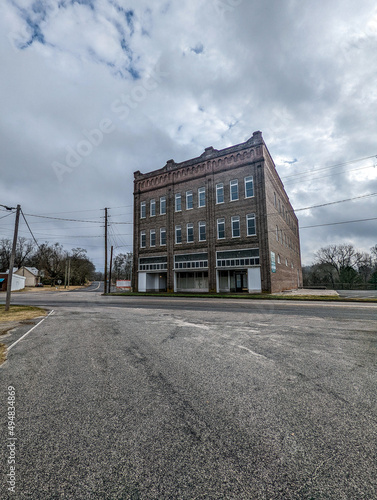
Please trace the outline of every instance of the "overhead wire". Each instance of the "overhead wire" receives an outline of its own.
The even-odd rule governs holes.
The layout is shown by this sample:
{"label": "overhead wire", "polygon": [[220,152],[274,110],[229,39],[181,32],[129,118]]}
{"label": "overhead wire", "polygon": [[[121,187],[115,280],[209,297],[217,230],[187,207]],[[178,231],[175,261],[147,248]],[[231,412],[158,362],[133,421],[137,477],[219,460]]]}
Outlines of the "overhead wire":
{"label": "overhead wire", "polygon": [[36,239],[30,227],[22,210],[21,208],[21,213],[26,224],[32,237],[38,248],[40,248],[40,247],[37,240]]}
{"label": "overhead wire", "polygon": [[326,167],[323,167],[316,169],[309,170],[305,172],[301,172],[287,176],[282,177],[282,179],[285,178],[283,179],[305,175],[310,175],[314,172],[315,172],[332,169],[337,168],[361,161],[368,160],[368,159],[377,158],[377,155],[373,155],[371,156],[365,157],[348,161],[330,166]]}
{"label": "overhead wire", "polygon": [[346,221],[327,223],[315,225],[304,226],[300,227],[300,231],[302,229],[311,228],[328,226],[346,224],[350,223],[363,222],[377,220],[377,216],[376,218],[370,218],[355,220]]}
{"label": "overhead wire", "polygon": [[10,212],[5,215],[1,217],[0,216],[0,220],[5,218],[15,213],[15,211],[11,212]]}

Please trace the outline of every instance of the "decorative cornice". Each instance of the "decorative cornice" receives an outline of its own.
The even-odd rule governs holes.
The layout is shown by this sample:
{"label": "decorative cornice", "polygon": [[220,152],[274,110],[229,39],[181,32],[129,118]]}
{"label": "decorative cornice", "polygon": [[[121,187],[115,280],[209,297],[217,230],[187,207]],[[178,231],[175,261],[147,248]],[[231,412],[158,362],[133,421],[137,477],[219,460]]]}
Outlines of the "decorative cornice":
{"label": "decorative cornice", "polygon": [[134,172],[134,176],[135,192],[147,191],[185,180],[187,177],[194,178],[203,176],[210,172],[220,171],[230,166],[240,166],[246,162],[255,161],[263,158],[263,149],[264,143],[261,132],[254,132],[253,136],[246,142],[221,150],[217,150],[212,147],[206,148],[203,154],[199,157],[195,158],[179,163],[175,163],[173,159],[169,160],[163,168],[147,173],[143,174],[139,171]]}

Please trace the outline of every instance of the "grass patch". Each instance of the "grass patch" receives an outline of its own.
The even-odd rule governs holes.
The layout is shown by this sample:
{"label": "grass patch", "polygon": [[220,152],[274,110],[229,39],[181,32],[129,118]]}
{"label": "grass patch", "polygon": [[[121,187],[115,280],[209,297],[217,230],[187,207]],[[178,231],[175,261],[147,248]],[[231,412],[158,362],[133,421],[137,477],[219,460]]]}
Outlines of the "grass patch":
{"label": "grass patch", "polygon": [[17,321],[32,319],[41,316],[45,316],[46,312],[44,309],[37,307],[17,305],[11,305],[9,311],[5,312],[5,305],[0,305],[0,322]]}
{"label": "grass patch", "polygon": [[198,294],[192,293],[188,294],[182,293],[158,293],[136,292],[115,292],[108,294],[104,294],[102,295],[121,296],[135,296],[166,297],[173,299],[182,297],[187,298],[205,298],[228,299],[264,300],[307,301],[345,302],[362,302],[377,303],[377,299],[369,298],[345,298],[337,296],[319,295],[283,295],[261,294]]}
{"label": "grass patch", "polygon": [[5,363],[6,357],[6,347],[5,345],[0,343],[0,366],[4,361]]}

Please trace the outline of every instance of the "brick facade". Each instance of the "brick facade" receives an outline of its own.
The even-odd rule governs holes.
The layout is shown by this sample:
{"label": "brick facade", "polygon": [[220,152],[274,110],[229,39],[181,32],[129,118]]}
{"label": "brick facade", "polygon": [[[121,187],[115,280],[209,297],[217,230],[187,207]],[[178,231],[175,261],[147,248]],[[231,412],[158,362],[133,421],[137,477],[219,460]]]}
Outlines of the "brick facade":
{"label": "brick facade", "polygon": [[[302,285],[298,221],[260,132],[255,132],[251,138],[244,143],[222,150],[207,148],[201,156],[178,164],[171,160],[162,168],[146,174],[134,172],[134,259],[133,290],[146,290],[232,292],[276,292],[297,287]],[[166,246],[160,237],[161,229],[166,231]],[[166,205],[166,213],[160,213],[164,198]],[[276,271],[272,272],[273,267],[272,260],[274,254],[276,262]],[[181,208],[176,203],[176,195],[181,197]],[[205,206],[200,206],[200,197],[205,200]],[[181,241],[176,241],[181,227]]]}

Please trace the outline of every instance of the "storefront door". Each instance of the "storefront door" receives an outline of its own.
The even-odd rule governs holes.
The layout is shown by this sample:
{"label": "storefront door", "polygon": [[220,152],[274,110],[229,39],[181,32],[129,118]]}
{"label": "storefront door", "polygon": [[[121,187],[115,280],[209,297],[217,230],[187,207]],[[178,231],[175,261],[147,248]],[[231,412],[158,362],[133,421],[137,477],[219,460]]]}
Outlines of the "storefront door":
{"label": "storefront door", "polygon": [[236,273],[235,276],[235,284],[236,292],[242,292],[243,286],[243,274],[241,273]]}

